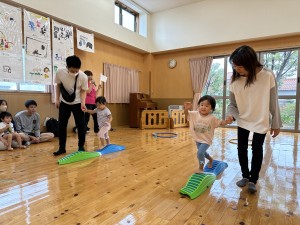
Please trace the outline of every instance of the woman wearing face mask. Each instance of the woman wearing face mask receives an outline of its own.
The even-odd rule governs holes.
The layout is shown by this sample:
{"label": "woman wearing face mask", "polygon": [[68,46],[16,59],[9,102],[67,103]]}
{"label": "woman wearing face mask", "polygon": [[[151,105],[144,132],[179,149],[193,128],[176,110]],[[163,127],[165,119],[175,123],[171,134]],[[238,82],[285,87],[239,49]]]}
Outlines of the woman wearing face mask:
{"label": "woman wearing face mask", "polygon": [[[7,112],[7,109],[8,105],[6,100],[2,99],[0,99],[0,113],[3,112]],[[3,138],[1,136],[0,141],[0,150],[6,150],[7,148],[7,146],[2,142]],[[30,145],[25,141],[23,141],[24,139],[24,134],[21,134],[21,136],[22,140],[24,145]],[[17,142],[13,141],[12,143],[13,147],[17,147],[20,145]],[[16,129],[15,126],[15,124],[13,120],[11,122],[13,125],[14,130]]]}
{"label": "woman wearing face mask", "polygon": [[[99,97],[99,93],[101,90],[102,86],[100,83],[97,88],[97,86],[94,80],[93,79],[93,73],[90,71],[88,70],[84,71],[88,79],[88,88],[85,101],[86,105],[85,105],[88,110],[93,110],[96,108],[96,104],[95,102],[98,95]],[[92,114],[92,116],[94,123],[94,132],[96,135],[99,131],[99,129],[97,119],[97,114]],[[88,125],[90,117],[90,113],[85,112],[84,117],[85,117],[86,131],[87,132],[91,131]],[[77,127],[74,127],[72,131],[77,132]]]}
{"label": "woman wearing face mask", "polygon": [[0,99],[0,112],[6,112],[7,110],[7,101],[3,99]]}
{"label": "woman wearing face mask", "polygon": [[[0,99],[0,112],[6,112],[7,110],[7,104],[6,100],[2,99]],[[4,142],[3,138],[1,136],[0,138],[0,150],[6,150],[7,148],[3,142]]]}
{"label": "woman wearing face mask", "polygon": [[[7,109],[8,105],[6,100],[2,99],[0,99],[0,113],[3,112],[7,112]],[[11,121],[12,123],[15,130],[15,124],[13,120]]]}

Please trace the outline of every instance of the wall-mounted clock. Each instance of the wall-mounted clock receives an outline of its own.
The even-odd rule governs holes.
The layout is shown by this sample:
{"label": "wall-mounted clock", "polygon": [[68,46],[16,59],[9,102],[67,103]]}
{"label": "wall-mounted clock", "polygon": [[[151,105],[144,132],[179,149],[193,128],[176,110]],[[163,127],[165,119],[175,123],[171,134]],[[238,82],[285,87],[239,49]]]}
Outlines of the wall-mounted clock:
{"label": "wall-mounted clock", "polygon": [[168,67],[172,69],[176,67],[177,63],[178,62],[174,59],[170,59],[168,62]]}

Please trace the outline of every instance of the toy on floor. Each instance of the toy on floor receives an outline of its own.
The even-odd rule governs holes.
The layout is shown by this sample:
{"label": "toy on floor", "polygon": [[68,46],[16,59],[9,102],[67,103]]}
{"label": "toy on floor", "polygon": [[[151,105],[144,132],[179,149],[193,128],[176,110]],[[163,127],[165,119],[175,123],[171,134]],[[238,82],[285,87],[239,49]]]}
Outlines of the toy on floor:
{"label": "toy on floor", "polygon": [[173,138],[177,137],[177,133],[171,132],[154,132],[156,133],[152,133],[152,136],[156,138]]}
{"label": "toy on floor", "polygon": [[67,164],[84,160],[101,156],[102,155],[111,153],[123,150],[125,150],[125,147],[123,146],[112,144],[108,144],[110,145],[107,145],[103,148],[92,152],[80,151],[74,152],[60,159],[58,159],[58,164],[61,165]]}
{"label": "toy on floor", "polygon": [[207,189],[212,185],[216,178],[216,177],[214,174],[210,173],[204,173],[198,174],[196,173],[191,176],[190,176],[188,181],[186,185],[180,190],[180,193],[183,194],[187,195],[192,199],[194,199],[200,195]]}
{"label": "toy on floor", "polygon": [[196,173],[189,177],[189,179],[187,183],[180,191],[181,194],[184,194],[188,196],[192,199],[194,199],[199,196],[207,189],[212,185],[218,175],[222,173],[228,166],[228,164],[224,162],[216,160],[213,160],[212,168],[208,168],[208,167],[207,163],[204,169],[204,173],[198,174]]}
{"label": "toy on floor", "polygon": [[114,144],[109,144],[107,145],[103,148],[95,151],[101,154],[100,155],[108,154],[111,153],[119,151],[125,150],[125,146],[122,146]]}
{"label": "toy on floor", "polygon": [[93,152],[77,151],[78,152],[74,152],[60,159],[58,159],[58,164],[60,165],[67,164],[80,161],[87,159],[98,157],[101,155],[101,154],[97,152]]}
{"label": "toy on floor", "polygon": [[213,173],[217,176],[225,170],[228,166],[229,165],[225,162],[216,160],[213,160],[212,167],[213,168],[209,168],[207,163],[206,166],[204,168],[204,172],[208,172]]}

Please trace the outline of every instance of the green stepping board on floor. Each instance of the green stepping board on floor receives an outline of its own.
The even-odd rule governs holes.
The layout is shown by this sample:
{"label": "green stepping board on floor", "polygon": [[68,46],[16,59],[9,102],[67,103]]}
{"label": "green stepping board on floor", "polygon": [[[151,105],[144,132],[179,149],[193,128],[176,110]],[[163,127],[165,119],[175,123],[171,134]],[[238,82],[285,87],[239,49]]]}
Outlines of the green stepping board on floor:
{"label": "green stepping board on floor", "polygon": [[99,157],[101,154],[97,152],[93,152],[77,151],[78,152],[74,152],[58,160],[58,164],[60,165],[67,164],[80,161],[87,159]]}
{"label": "green stepping board on floor", "polygon": [[189,177],[189,179],[187,183],[180,191],[180,193],[188,196],[192,199],[195,199],[211,186],[214,182],[216,178],[215,174],[211,173],[203,173],[199,174],[193,174],[193,175]]}

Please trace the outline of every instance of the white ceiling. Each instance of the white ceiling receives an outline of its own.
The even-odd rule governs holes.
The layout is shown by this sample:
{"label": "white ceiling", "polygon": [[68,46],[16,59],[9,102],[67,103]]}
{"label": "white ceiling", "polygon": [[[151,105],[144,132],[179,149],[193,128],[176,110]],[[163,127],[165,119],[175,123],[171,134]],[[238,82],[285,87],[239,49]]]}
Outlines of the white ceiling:
{"label": "white ceiling", "polygon": [[130,1],[140,6],[146,10],[151,13],[155,13],[157,12],[166,10],[182,6],[198,2],[206,1],[204,0],[132,0]]}

